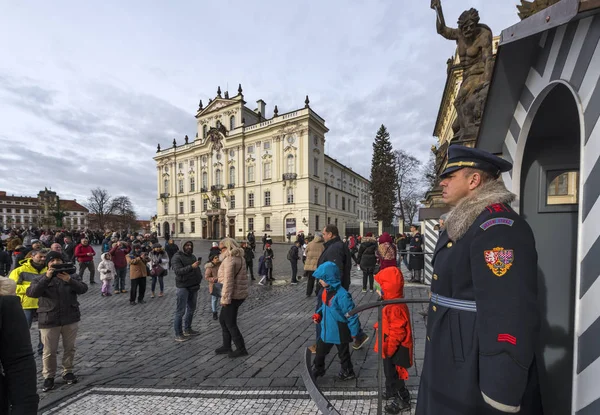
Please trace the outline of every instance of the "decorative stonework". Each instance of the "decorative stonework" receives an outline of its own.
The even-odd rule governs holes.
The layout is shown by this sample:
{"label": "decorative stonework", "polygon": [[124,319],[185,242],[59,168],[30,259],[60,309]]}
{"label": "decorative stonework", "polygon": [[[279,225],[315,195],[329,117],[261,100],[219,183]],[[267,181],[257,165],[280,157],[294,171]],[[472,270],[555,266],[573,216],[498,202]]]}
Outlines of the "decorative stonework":
{"label": "decorative stonework", "polygon": [[518,10],[518,15],[522,20],[527,18],[559,2],[561,0],[537,0],[531,1],[525,0],[521,0],[521,4],[516,6]]}

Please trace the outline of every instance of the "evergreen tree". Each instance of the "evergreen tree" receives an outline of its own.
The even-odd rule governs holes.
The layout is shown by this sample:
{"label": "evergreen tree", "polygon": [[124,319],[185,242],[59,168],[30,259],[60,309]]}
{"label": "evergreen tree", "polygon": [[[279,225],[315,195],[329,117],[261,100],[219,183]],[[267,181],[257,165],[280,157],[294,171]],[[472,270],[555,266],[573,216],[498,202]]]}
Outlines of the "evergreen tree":
{"label": "evergreen tree", "polygon": [[395,158],[389,134],[385,126],[381,125],[376,135],[373,145],[373,156],[371,170],[371,194],[375,219],[383,221],[384,226],[390,226],[393,220],[396,201],[396,181]]}

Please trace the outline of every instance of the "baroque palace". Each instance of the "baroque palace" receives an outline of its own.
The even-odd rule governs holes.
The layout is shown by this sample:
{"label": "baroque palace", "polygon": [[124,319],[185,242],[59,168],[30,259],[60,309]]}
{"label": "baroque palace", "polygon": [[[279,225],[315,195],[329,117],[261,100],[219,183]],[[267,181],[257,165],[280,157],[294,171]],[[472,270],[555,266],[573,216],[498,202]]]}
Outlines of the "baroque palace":
{"label": "baroque palace", "polygon": [[159,144],[155,159],[157,166],[157,230],[160,236],[169,236],[216,239],[227,236],[242,238],[250,231],[254,231],[260,240],[261,234],[268,234],[275,240],[282,240],[301,231],[306,233],[320,230],[328,223],[336,224],[343,235],[348,224],[356,226],[362,222],[372,221],[373,214],[369,194],[370,182],[363,177],[324,153],[325,135],[328,131],[324,120],[310,107],[307,95],[304,107],[281,115],[276,105],[270,118],[265,118],[266,102],[258,99],[256,110],[247,108],[240,84],[237,96],[229,97],[228,91],[222,96],[220,86],[215,97],[205,107],[201,100],[196,116],[198,129],[194,140],[185,136],[185,143],[178,145],[174,139],[171,148],[161,149]]}

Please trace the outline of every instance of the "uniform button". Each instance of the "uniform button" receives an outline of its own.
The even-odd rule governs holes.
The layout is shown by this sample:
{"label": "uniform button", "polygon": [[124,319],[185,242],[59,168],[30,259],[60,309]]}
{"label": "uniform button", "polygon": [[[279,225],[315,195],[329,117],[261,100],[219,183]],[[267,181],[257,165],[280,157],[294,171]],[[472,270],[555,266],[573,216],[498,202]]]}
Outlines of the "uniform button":
{"label": "uniform button", "polygon": [[437,311],[437,307],[434,305],[432,308],[435,313]]}
{"label": "uniform button", "polygon": [[447,248],[451,248],[453,245],[453,243],[452,242],[448,242],[447,244]]}
{"label": "uniform button", "polygon": [[428,336],[427,335],[427,340],[430,341],[430,337]]}
{"label": "uniform button", "polygon": [[438,280],[438,275],[437,274],[433,274],[433,278],[434,280]]}

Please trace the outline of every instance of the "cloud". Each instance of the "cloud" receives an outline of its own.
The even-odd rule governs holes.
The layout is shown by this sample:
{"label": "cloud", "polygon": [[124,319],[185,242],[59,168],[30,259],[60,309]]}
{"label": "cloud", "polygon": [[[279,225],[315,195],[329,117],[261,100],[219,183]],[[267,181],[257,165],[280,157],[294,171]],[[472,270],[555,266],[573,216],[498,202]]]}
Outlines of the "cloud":
{"label": "cloud", "polygon": [[[7,33],[21,33],[21,21],[28,21],[27,36],[0,37],[0,94],[2,131],[0,135],[0,189],[10,193],[33,195],[48,185],[64,197],[86,200],[92,187],[105,187],[112,195],[130,195],[141,217],[148,218],[156,211],[156,166],[152,159],[158,142],[167,147],[175,137],[180,143],[184,135],[196,135],[194,113],[199,99],[214,98],[217,86],[236,94],[238,82],[243,84],[247,104],[252,110],[259,97],[268,102],[267,115],[278,105],[280,114],[303,107],[305,94],[310,96],[311,108],[327,121],[326,152],[368,178],[373,139],[381,123],[388,127],[394,147],[405,150],[426,162],[433,139],[432,133],[446,77],[446,60],[455,52],[455,44],[440,37],[435,30],[435,15],[427,2],[402,2],[391,0],[360,2],[333,0],[323,3],[284,3],[266,0],[260,4],[231,0],[217,3],[185,1],[171,3],[108,0],[92,7],[84,2],[39,3],[34,9],[25,3],[7,3],[0,18],[0,23]],[[518,20],[513,2],[473,1],[468,5],[479,8],[482,22],[491,26],[495,34]],[[466,6],[462,2],[443,0],[446,21],[453,24]]]}

